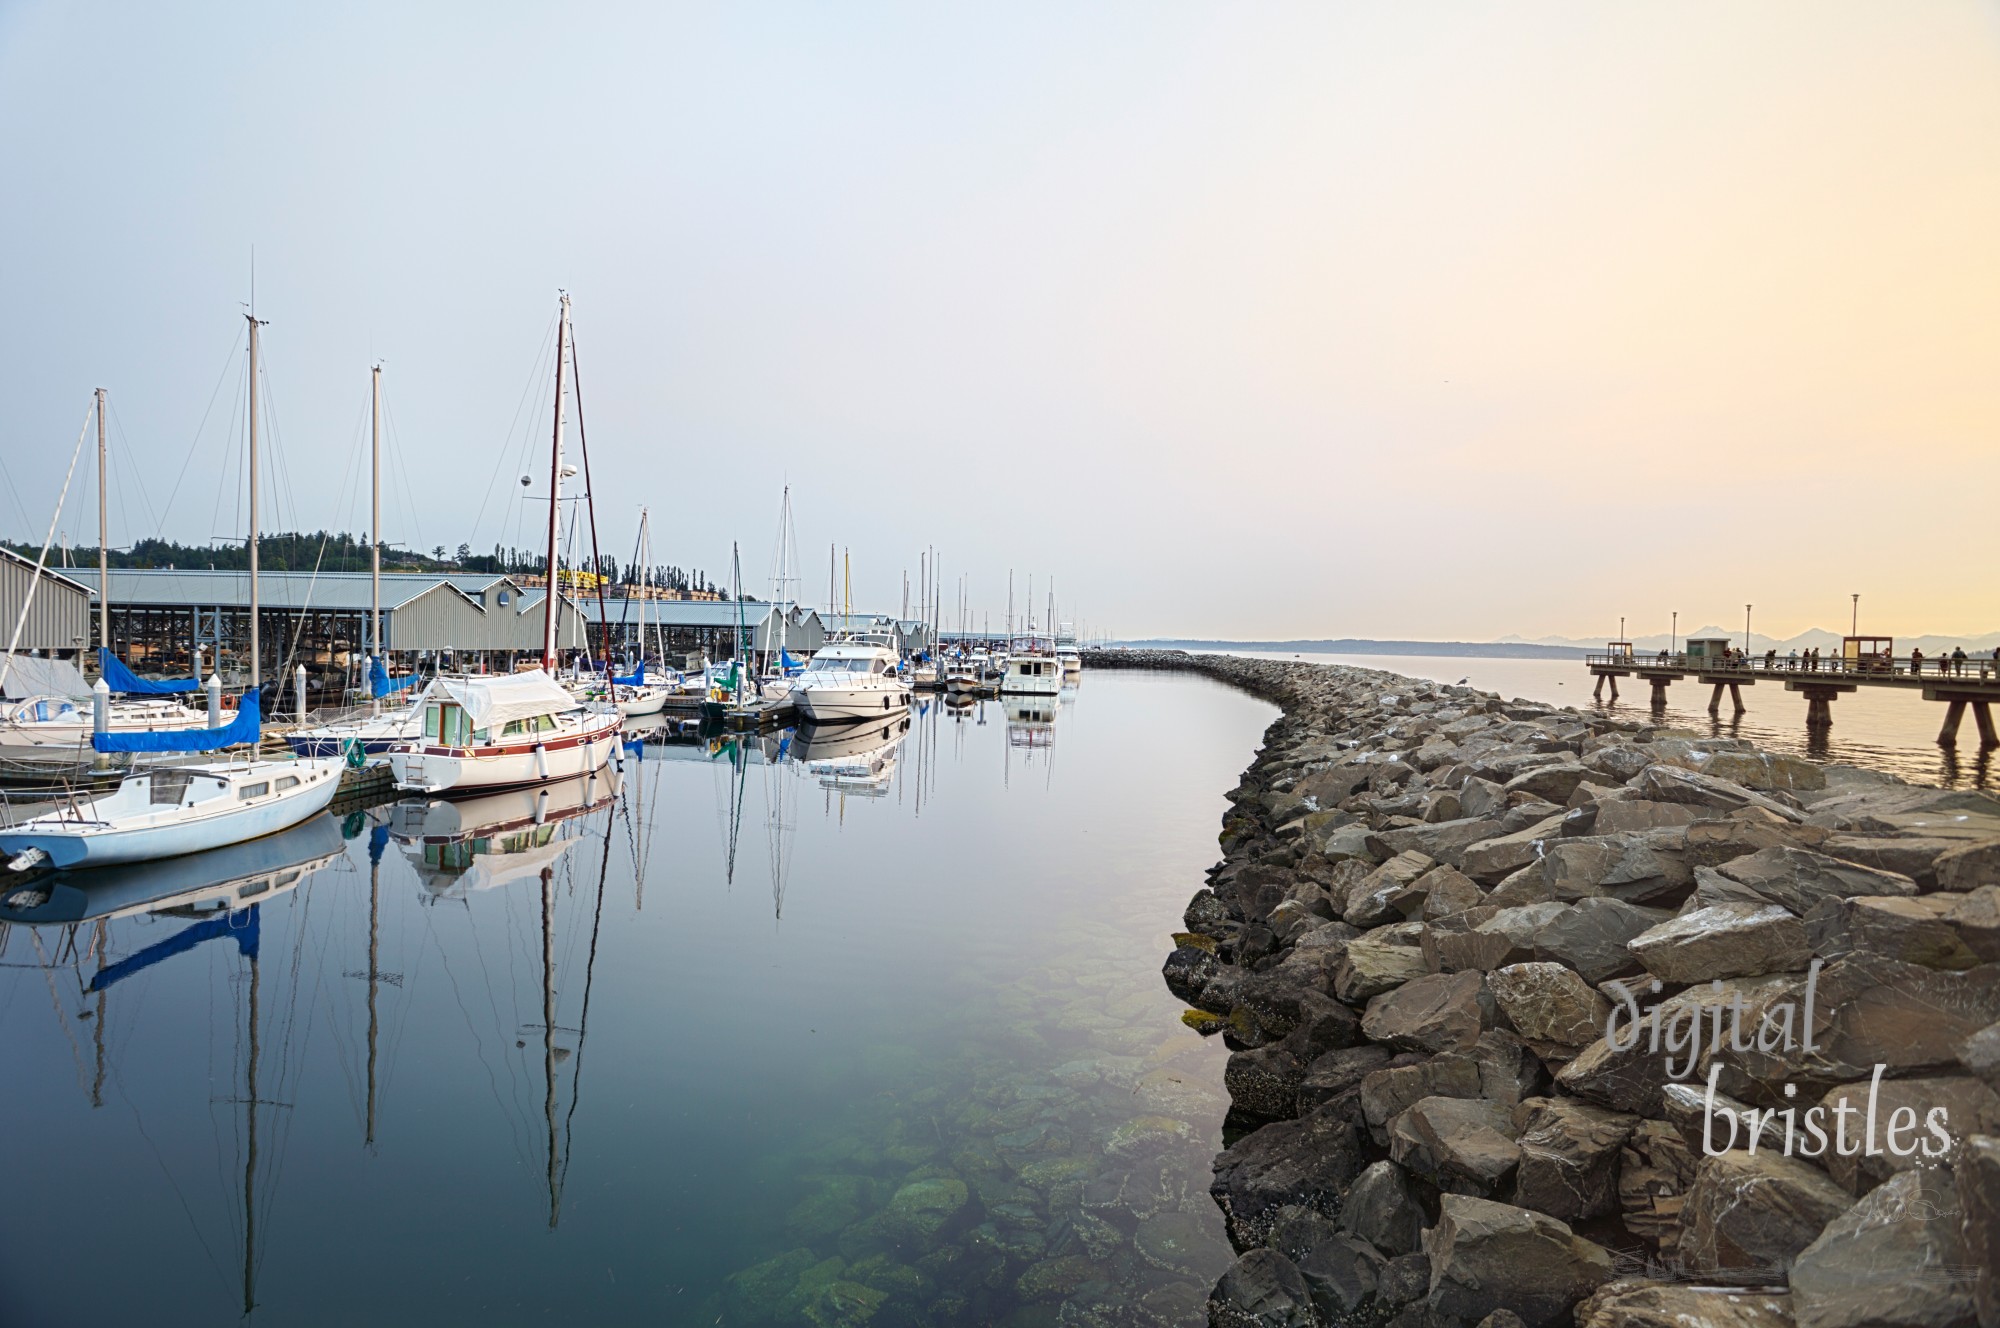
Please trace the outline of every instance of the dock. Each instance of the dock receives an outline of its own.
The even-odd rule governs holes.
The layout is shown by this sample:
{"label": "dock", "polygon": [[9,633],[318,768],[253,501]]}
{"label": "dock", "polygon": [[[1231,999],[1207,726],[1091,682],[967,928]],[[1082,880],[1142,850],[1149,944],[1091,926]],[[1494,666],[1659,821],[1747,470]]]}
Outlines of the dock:
{"label": "dock", "polygon": [[1808,698],[1807,727],[1814,730],[1832,726],[1832,701],[1865,687],[1907,691],[1946,707],[1938,739],[1941,746],[1956,746],[1959,728],[1970,711],[1983,749],[2000,746],[1991,707],[2000,700],[2000,663],[1992,659],[1924,659],[1914,666],[1910,658],[1869,654],[1851,658],[1712,657],[1682,653],[1647,656],[1622,650],[1586,656],[1586,667],[1597,680],[1593,695],[1601,698],[1608,683],[1612,700],[1618,699],[1618,679],[1634,676],[1651,684],[1653,706],[1665,707],[1668,686],[1685,679],[1712,688],[1708,711],[1718,715],[1725,690],[1739,715],[1747,710],[1741,690],[1761,682],[1777,683]]}

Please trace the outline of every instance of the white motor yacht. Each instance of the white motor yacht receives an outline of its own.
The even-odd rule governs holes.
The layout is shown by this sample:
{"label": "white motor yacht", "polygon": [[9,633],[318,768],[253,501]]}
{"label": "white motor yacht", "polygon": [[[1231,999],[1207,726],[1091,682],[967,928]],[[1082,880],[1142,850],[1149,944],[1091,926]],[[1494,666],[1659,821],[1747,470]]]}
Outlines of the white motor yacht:
{"label": "white motor yacht", "polygon": [[835,639],[816,653],[795,681],[791,693],[804,718],[820,723],[901,717],[909,712],[911,686],[898,670],[899,660],[890,637],[880,634],[849,634]]}
{"label": "white motor yacht", "polygon": [[1000,688],[1002,695],[1055,696],[1060,693],[1063,680],[1063,665],[1049,642],[1041,638],[1029,636],[1016,638],[1010,650]]}
{"label": "white motor yacht", "polygon": [[432,794],[481,791],[536,784],[593,772],[604,767],[616,751],[623,718],[614,708],[586,706],[542,670],[538,669],[510,675],[468,676],[442,675],[432,680],[422,697],[422,735],[391,750],[389,760],[399,788]]}

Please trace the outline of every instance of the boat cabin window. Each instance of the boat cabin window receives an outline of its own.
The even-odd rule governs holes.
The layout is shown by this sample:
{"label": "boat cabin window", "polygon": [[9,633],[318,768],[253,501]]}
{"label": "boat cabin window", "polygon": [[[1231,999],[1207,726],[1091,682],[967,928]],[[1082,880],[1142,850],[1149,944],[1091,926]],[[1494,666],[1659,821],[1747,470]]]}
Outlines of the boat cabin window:
{"label": "boat cabin window", "polygon": [[270,790],[269,781],[242,786],[239,790],[239,800],[247,801],[267,795]]}
{"label": "boat cabin window", "polygon": [[469,717],[462,707],[452,702],[441,702],[426,707],[423,736],[430,739],[436,739],[444,746],[461,747],[470,745],[472,729]]}
{"label": "boat cabin window", "polygon": [[301,783],[298,777],[289,775],[278,778],[277,787],[280,791],[296,787]]}

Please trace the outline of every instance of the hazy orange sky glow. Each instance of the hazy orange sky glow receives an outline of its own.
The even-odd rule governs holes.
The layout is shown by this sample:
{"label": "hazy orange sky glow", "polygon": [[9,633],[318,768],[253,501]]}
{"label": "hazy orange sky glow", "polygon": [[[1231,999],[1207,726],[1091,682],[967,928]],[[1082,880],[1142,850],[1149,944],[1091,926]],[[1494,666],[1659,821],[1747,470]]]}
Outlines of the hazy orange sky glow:
{"label": "hazy orange sky glow", "polygon": [[[662,560],[723,571],[732,538],[766,578],[781,484],[791,483],[814,596],[830,542],[853,548],[858,596],[888,606],[927,543],[997,619],[1009,570],[1056,576],[1063,614],[1127,636],[1484,638],[1635,631],[1739,622],[1752,601],[1760,635],[1846,625],[1850,591],[1863,593],[1863,626],[1903,634],[2000,629],[2000,14],[1992,3],[1800,3],[844,6],[368,8],[309,14],[220,5],[166,12],[24,3],[0,12],[3,328],[5,533],[40,534],[91,387],[111,387],[144,502],[124,499],[123,536],[229,533],[230,499],[216,496],[225,426],[189,450],[238,328],[252,244],[298,523],[360,528],[350,474],[368,362],[386,356],[410,498],[396,500],[405,544],[527,542],[523,511],[474,508],[527,446],[513,420],[559,285],[574,292],[598,465],[618,479],[606,543],[623,556],[642,500],[674,514],[654,535]],[[205,489],[156,511],[187,456],[213,471]],[[686,492],[690,468],[728,467],[727,491]]]}

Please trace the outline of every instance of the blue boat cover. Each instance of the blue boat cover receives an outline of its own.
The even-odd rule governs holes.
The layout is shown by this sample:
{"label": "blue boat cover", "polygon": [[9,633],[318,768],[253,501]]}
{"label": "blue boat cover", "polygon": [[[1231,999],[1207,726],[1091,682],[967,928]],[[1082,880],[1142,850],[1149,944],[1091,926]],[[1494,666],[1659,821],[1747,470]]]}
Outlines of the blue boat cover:
{"label": "blue boat cover", "polygon": [[616,685],[627,686],[642,686],[645,682],[645,663],[643,659],[639,663],[637,670],[633,674],[626,676],[612,675],[611,682]]}
{"label": "blue boat cover", "polygon": [[371,697],[378,699],[407,689],[421,681],[420,675],[414,673],[400,680],[391,680],[379,657],[370,657],[368,672]]}
{"label": "blue boat cover", "polygon": [[788,677],[793,676],[803,671],[804,665],[789,654],[788,650],[781,649],[781,674]]}
{"label": "blue boat cover", "polygon": [[188,693],[200,690],[202,684],[198,678],[155,681],[141,678],[134,674],[107,648],[99,647],[99,660],[103,678],[112,692],[150,695]]}
{"label": "blue boat cover", "polygon": [[240,700],[234,720],[222,727],[118,733],[93,733],[93,748],[100,753],[125,752],[180,752],[209,751],[237,745],[258,743],[261,732],[261,718],[257,691],[246,691]]}
{"label": "blue boat cover", "polygon": [[241,955],[252,958],[258,955],[260,930],[258,904],[252,904],[244,911],[248,920],[242,920],[243,914],[232,912],[193,924],[121,961],[100,969],[93,977],[87,990],[98,993],[120,980],[174,955],[184,952],[209,939],[233,935]]}

